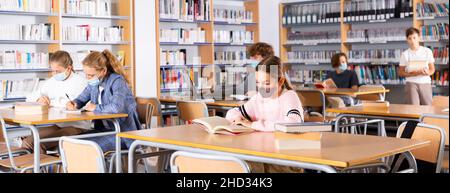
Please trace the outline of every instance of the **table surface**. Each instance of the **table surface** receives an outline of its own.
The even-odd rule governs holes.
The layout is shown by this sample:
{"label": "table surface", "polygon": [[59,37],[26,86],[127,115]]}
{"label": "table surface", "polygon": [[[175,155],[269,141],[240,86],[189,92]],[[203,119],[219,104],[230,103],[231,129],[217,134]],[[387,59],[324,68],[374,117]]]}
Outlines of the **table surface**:
{"label": "table surface", "polygon": [[418,119],[424,114],[447,115],[450,113],[442,111],[447,107],[427,106],[410,105],[398,104],[390,104],[388,108],[371,107],[355,106],[350,107],[334,108],[326,109],[327,112],[343,114],[354,114],[374,116],[397,117],[407,118]]}
{"label": "table surface", "polygon": [[[208,102],[210,101],[205,102],[206,105],[211,106],[230,107],[238,107],[246,103],[247,101],[226,100],[216,100],[213,102]],[[161,97],[159,98],[160,102],[165,103],[175,103],[178,101],[193,101],[191,97],[172,97],[166,96],[168,97]]]}
{"label": "table surface", "polygon": [[289,139],[306,139],[308,135],[296,134],[290,134],[278,132],[257,132],[234,136],[209,134],[200,125],[184,125],[179,126],[119,133],[119,137],[139,140],[188,147],[232,153],[257,156],[318,164],[340,167],[348,167],[368,162],[377,159],[429,145],[430,141],[393,138],[387,137],[370,136],[354,135],[328,132],[322,133],[321,142],[321,147],[317,149],[302,149],[300,148],[292,150],[279,149],[276,144],[277,141]]}

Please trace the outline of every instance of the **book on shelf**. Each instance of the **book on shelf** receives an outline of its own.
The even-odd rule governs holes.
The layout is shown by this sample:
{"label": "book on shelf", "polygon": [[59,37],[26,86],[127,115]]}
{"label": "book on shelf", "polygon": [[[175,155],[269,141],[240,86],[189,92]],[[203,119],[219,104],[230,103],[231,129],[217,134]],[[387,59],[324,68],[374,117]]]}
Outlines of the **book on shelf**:
{"label": "book on shelf", "polygon": [[63,1],[62,1],[65,14],[78,15],[100,16],[111,16],[112,12],[111,10],[112,8],[112,4],[111,0],[65,0]]}
{"label": "book on shelf", "polygon": [[239,125],[233,125],[231,122],[224,118],[216,116],[212,117],[211,117],[196,119],[192,121],[195,125],[196,124],[202,125],[205,130],[209,133],[214,134],[235,135],[243,133],[247,133],[254,132],[255,130],[251,128]]}
{"label": "book on shelf", "polygon": [[352,0],[350,1],[345,1],[344,8],[344,22],[370,21],[382,21],[387,20],[393,18],[404,18],[413,17],[413,11],[412,0],[369,0],[365,1],[357,0]]}
{"label": "book on shelf", "polygon": [[55,3],[54,0],[0,0],[0,11],[14,11],[31,12],[48,13],[52,13],[55,7]]}
{"label": "book on shelf", "polygon": [[350,65],[350,69],[354,70],[357,75],[358,79],[360,85],[369,84],[390,84],[394,85],[405,84],[405,78],[398,75],[399,70],[399,66],[392,65],[384,66],[362,65]]}
{"label": "book on shelf", "polygon": [[48,41],[53,40],[55,39],[54,34],[55,36],[54,29],[55,29],[54,24],[50,23],[42,23],[38,24],[0,24],[0,40],[23,40],[44,41]]}
{"label": "book on shelf", "polygon": [[448,73],[449,73],[448,69],[446,70],[436,70],[436,72],[431,76],[432,80],[432,84],[438,86],[449,86],[449,78]]}
{"label": "book on shelf", "polygon": [[284,25],[300,24],[313,23],[313,24],[336,23],[340,22],[340,2],[339,1],[335,2],[331,2],[323,3],[317,2],[309,4],[293,5],[285,5],[283,10],[282,23]]}
{"label": "book on shelf", "polygon": [[243,44],[250,44],[254,43],[254,32],[251,31],[237,30],[232,31],[228,30],[214,30],[213,35],[215,44],[216,43],[221,43],[238,44],[236,45]]}
{"label": "book on shelf", "polygon": [[328,132],[332,131],[332,125],[331,123],[317,122],[305,122],[301,123],[276,123],[275,126],[275,130],[288,133],[299,133],[318,132]]}
{"label": "book on shelf", "polygon": [[179,50],[161,50],[160,57],[160,65],[163,66],[182,66],[186,65],[186,59],[187,61],[186,54],[186,49],[181,49]]}
{"label": "book on shelf", "polygon": [[234,9],[214,9],[214,21],[219,22],[226,22],[232,24],[250,23],[253,22],[253,12],[251,11],[242,10]]}
{"label": "book on shelf", "polygon": [[0,80],[0,97],[1,99],[20,98],[26,98],[26,96],[37,90],[42,86],[43,82],[44,81],[38,78],[33,78],[35,79],[14,80]]}
{"label": "book on shelf", "polygon": [[63,27],[62,33],[64,41],[74,41],[103,42],[119,42],[124,41],[124,26],[115,26],[103,27],[93,26],[88,24],[87,25],[67,26]]}
{"label": "book on shelf", "polygon": [[275,132],[275,145],[276,149],[281,150],[317,150],[321,148],[321,141],[323,133],[318,132],[305,133],[297,134],[287,133]]}
{"label": "book on shelf", "polygon": [[435,59],[435,63],[438,64],[446,64],[446,66],[449,62],[449,47],[447,44],[445,47],[437,46],[439,47],[425,46],[432,50],[433,54],[433,56]]}
{"label": "book on shelf", "polygon": [[352,42],[358,42],[379,43],[386,43],[389,41],[406,41],[406,37],[404,36],[404,32],[405,32],[407,28],[405,27],[394,27],[384,28],[376,27],[378,28],[362,29],[354,29],[347,32],[347,42],[351,43]]}
{"label": "book on shelf", "polygon": [[36,102],[16,102],[14,105],[14,113],[17,115],[40,115],[48,113],[49,109],[49,107],[48,105],[44,105]]}
{"label": "book on shelf", "polygon": [[295,30],[289,30],[287,36],[287,44],[295,44],[312,45],[316,45],[322,43],[339,43],[341,42],[341,38],[340,31],[329,31],[307,32],[303,32]]}
{"label": "book on shelf", "polygon": [[5,69],[49,69],[49,54],[47,53],[40,53],[26,52],[15,50],[2,50],[4,51],[0,51],[0,70]]}
{"label": "book on shelf", "polygon": [[418,2],[417,5],[416,9],[417,15],[418,18],[435,17],[442,17],[449,16],[449,3],[447,2],[443,3],[445,2]]}
{"label": "book on shelf", "polygon": [[325,80],[326,80],[327,74],[328,71],[324,70],[304,70],[292,69],[288,71],[288,74],[290,78],[291,83],[297,84],[295,83],[305,84],[309,84],[307,83],[313,84],[317,82],[321,82]]}
{"label": "book on shelf", "polygon": [[174,28],[170,29],[160,29],[160,42],[167,42],[183,44],[205,43],[206,43],[206,32],[204,29],[200,28],[193,28],[189,29],[179,28]]}
{"label": "book on shelf", "polygon": [[330,63],[331,59],[333,55],[339,53],[335,50],[327,50],[323,51],[292,51],[287,53],[288,63],[298,63],[313,64],[326,63]]}
{"label": "book on shelf", "polygon": [[193,21],[197,20],[204,21],[209,21],[211,20],[210,16],[211,8],[210,0],[159,0],[159,14],[161,19],[173,19],[183,21]]}
{"label": "book on shelf", "polygon": [[[82,61],[93,51],[91,50],[77,50],[79,51],[69,53],[73,61],[73,65],[75,70],[80,70],[83,68]],[[118,50],[120,51],[113,52],[121,65],[121,66],[125,66],[125,59],[126,55],[125,51],[122,50]]]}
{"label": "book on shelf", "polygon": [[427,41],[431,41],[448,40],[449,38],[449,24],[447,23],[435,23],[437,24],[430,25],[426,25],[422,26],[420,30],[421,34],[422,40]]}
{"label": "book on shelf", "polygon": [[223,64],[242,65],[247,64],[250,57],[246,51],[217,51],[215,52],[214,53],[214,63],[217,64]]}
{"label": "book on shelf", "polygon": [[189,79],[186,74],[186,70],[182,69],[161,69],[161,74],[160,78],[161,86],[162,89],[177,89],[182,88],[180,89],[185,89],[189,88]]}
{"label": "book on shelf", "polygon": [[403,49],[396,48],[398,49],[366,49],[350,50],[348,53],[348,59],[349,63],[362,63],[383,64],[388,64],[393,62],[391,61],[399,61],[401,57],[401,54],[407,49],[401,48]]}

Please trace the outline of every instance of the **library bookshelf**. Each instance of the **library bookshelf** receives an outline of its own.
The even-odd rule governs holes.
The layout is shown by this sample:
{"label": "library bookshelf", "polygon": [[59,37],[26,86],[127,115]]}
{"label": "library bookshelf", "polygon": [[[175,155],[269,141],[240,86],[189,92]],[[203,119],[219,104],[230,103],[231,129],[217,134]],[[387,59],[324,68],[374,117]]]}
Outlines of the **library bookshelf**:
{"label": "library bookshelf", "polygon": [[[32,53],[44,53],[48,54],[60,50],[68,51],[73,56],[75,71],[82,72],[81,58],[77,61],[72,54],[81,51],[101,51],[107,48],[115,54],[119,53],[122,58],[122,63],[127,76],[126,77],[134,94],[135,92],[135,78],[134,47],[134,24],[133,20],[134,14],[134,0],[113,0],[101,1],[110,3],[109,13],[100,15],[95,13],[85,14],[70,14],[66,12],[68,8],[65,0],[43,0],[38,1],[49,6],[47,10],[33,11],[29,8],[26,8],[0,9],[0,16],[3,20],[0,24],[20,24],[23,22],[29,24],[48,23],[52,24],[52,40],[18,40],[0,39],[0,51],[10,50],[27,52]],[[106,27],[122,26],[123,30],[120,32],[121,40],[117,41],[100,40],[98,41],[74,41],[64,40],[64,28],[68,26],[79,26],[82,25],[89,25],[88,28],[97,27]],[[48,64],[38,68],[21,66],[17,68],[0,66],[0,80],[19,80],[22,78],[35,78],[46,79],[51,76],[51,70]],[[13,100],[6,98],[2,98],[2,101],[7,101],[24,100],[24,98],[20,97]]]}
{"label": "library bookshelf", "polygon": [[[357,21],[350,21],[346,20],[347,15],[346,10],[346,3],[355,2],[350,0],[335,0],[317,1],[304,2],[286,1],[280,3],[280,56],[282,61],[286,66],[287,70],[294,72],[299,71],[311,73],[308,81],[303,77],[298,80],[294,77],[292,83],[297,87],[306,87],[311,86],[314,81],[322,81],[327,71],[333,70],[330,63],[331,57],[327,61],[313,62],[315,63],[302,62],[303,58],[296,62],[292,62],[288,55],[293,52],[300,50],[331,50],[346,53],[349,58],[349,66],[353,67],[369,67],[371,70],[376,69],[388,69],[387,72],[394,76],[398,67],[400,58],[394,57],[381,61],[373,61],[369,60],[365,61],[360,60],[352,62],[349,55],[352,51],[367,50],[377,50],[398,49],[396,51],[400,53],[408,48],[405,39],[399,38],[390,40],[364,41],[352,41],[348,35],[353,30],[381,28],[409,27],[413,26],[421,30],[422,26],[433,24],[440,22],[448,24],[448,15],[444,16],[428,17],[419,17],[417,9],[418,4],[426,2],[436,2],[427,0],[412,0],[408,9],[400,9],[400,12],[409,12],[409,16],[402,17],[398,18],[395,12],[395,17],[385,18],[365,19]],[[285,16],[291,14],[295,15],[295,11],[288,9],[293,6],[308,6],[314,4],[334,4],[339,5],[338,21],[333,22],[317,23],[287,23]],[[339,42],[323,42],[296,44],[289,40],[289,33],[293,31],[301,31],[306,29],[309,32],[320,32],[339,31]],[[431,46],[447,49],[444,62],[436,62],[436,68],[437,72],[448,74],[449,63],[448,62],[448,37],[433,41],[424,41],[423,45],[428,47]],[[402,90],[404,82],[397,81],[387,82],[365,83],[366,84],[382,84],[386,87],[388,87],[400,96],[398,90]],[[433,82],[433,93],[436,95],[444,95],[448,96],[448,83],[443,84]],[[397,35],[404,36],[404,31],[400,31]],[[403,97],[391,97],[399,99]],[[446,77],[441,74],[441,78]],[[448,81],[448,77],[444,80]]]}
{"label": "library bookshelf", "polygon": [[[157,63],[156,68],[158,80],[157,88],[159,97],[173,93],[185,91],[189,89],[182,86],[168,87],[164,85],[167,83],[166,73],[176,71],[186,71],[187,76],[197,85],[202,85],[195,89],[195,93],[201,90],[213,90],[220,72],[226,66],[234,66],[231,64],[218,64],[215,58],[215,52],[220,51],[236,50],[245,52],[246,48],[254,43],[259,41],[259,0],[229,0],[223,7],[223,0],[200,0],[194,2],[205,2],[209,4],[209,13],[204,12],[202,19],[187,19],[183,17],[175,18],[170,18],[162,15],[162,11],[164,0],[156,0],[156,21]],[[204,41],[200,42],[164,42],[160,37],[162,29],[176,29],[201,29],[204,34]],[[251,32],[252,36],[252,42],[241,42],[237,43],[223,42],[217,40],[214,35],[216,30],[226,30],[228,29],[240,31]],[[250,21],[231,22],[217,19],[214,14],[214,9],[224,9],[251,12],[252,16]],[[184,50],[185,60],[182,65],[165,65],[161,63],[163,59],[161,55],[162,51],[175,51],[177,50]],[[200,83],[199,76],[206,78],[206,83]],[[185,79],[184,84],[190,84]]]}

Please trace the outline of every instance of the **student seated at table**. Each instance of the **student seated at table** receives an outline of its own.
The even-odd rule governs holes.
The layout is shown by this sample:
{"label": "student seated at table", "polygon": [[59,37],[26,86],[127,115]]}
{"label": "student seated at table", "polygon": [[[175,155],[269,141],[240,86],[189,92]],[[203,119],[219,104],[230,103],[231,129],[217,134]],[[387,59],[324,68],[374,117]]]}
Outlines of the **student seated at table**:
{"label": "student seated at table", "polygon": [[[118,121],[120,125],[121,131],[131,131],[140,129],[140,124],[136,108],[137,104],[125,78],[125,74],[121,66],[115,56],[109,50],[105,50],[102,52],[91,52],[83,61],[83,69],[87,79],[88,79],[88,85],[84,91],[74,100],[66,104],[66,108],[69,110],[76,110],[84,107],[88,111],[96,113],[128,114],[128,117],[119,119]],[[92,140],[99,144],[104,152],[115,150],[115,138],[114,134],[109,136],[105,136],[92,138]],[[96,120],[94,123],[94,132],[101,132],[114,131],[114,126],[112,123],[100,120]],[[126,146],[128,148],[131,144],[131,140],[123,139],[122,147]]]}
{"label": "student seated at table", "polygon": [[[327,79],[331,79],[333,84],[338,88],[344,88],[357,90],[359,82],[357,75],[353,70],[348,70],[348,59],[345,53],[339,53],[332,56],[331,60],[331,64],[334,70],[334,71],[327,73]],[[347,106],[351,105],[351,100],[347,97],[328,97],[330,103],[331,103],[332,107]],[[330,84],[325,86],[331,86]]]}
{"label": "student seated at table", "polygon": [[[65,51],[58,51],[50,55],[49,61],[53,76],[49,79],[45,81],[43,85],[36,91],[27,96],[26,102],[36,102],[53,107],[64,109],[66,104],[69,100],[67,96],[74,100],[85,88],[87,86],[87,82],[85,78],[74,71],[73,62],[69,54]],[[39,128],[39,132],[40,138],[48,138],[64,136],[76,135],[90,129],[90,121],[77,121],[79,122],[61,123],[52,126]],[[22,141],[22,147],[31,151],[34,149],[33,137],[29,136]],[[41,153],[45,153],[49,149],[56,147],[59,142],[41,143]]]}
{"label": "student seated at table", "polygon": [[[293,91],[291,85],[286,80],[282,65],[279,58],[275,56],[270,56],[270,57],[263,59],[256,68],[256,83],[258,93],[254,96],[246,103],[240,107],[228,111],[226,117],[229,120],[236,124],[240,124],[264,132],[275,132],[275,123],[282,122],[303,122],[303,112],[302,105],[295,91]],[[303,169],[275,165],[252,162],[248,162],[252,172],[260,173],[261,172],[273,173],[296,172],[303,172]]]}

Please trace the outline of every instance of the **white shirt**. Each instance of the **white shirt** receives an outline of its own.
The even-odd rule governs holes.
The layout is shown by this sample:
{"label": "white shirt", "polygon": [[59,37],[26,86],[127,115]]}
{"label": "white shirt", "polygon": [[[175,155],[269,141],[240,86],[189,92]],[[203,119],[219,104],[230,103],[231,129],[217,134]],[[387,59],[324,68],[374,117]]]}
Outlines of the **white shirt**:
{"label": "white shirt", "polygon": [[[433,63],[434,65],[435,61],[432,51],[428,48],[421,46],[415,51],[408,49],[403,52],[400,61],[400,66],[404,66],[406,67],[406,71],[408,71],[408,66],[410,61],[426,61],[427,63],[428,64]],[[406,82],[409,82],[421,84],[431,84],[431,77],[426,75],[422,75],[418,76],[406,77]]]}
{"label": "white shirt", "polygon": [[[71,101],[75,99],[83,92],[87,85],[87,80],[82,76],[76,73],[72,72],[68,79],[64,81],[56,81],[53,77],[49,79],[44,83],[40,89],[27,96],[27,102],[36,102],[41,96],[45,96],[49,97],[50,101],[50,107],[65,108],[67,103],[69,100],[66,95],[66,94],[70,97]],[[74,127],[84,129],[90,129],[91,121],[78,121],[77,122],[61,123],[56,125],[59,127]]]}

